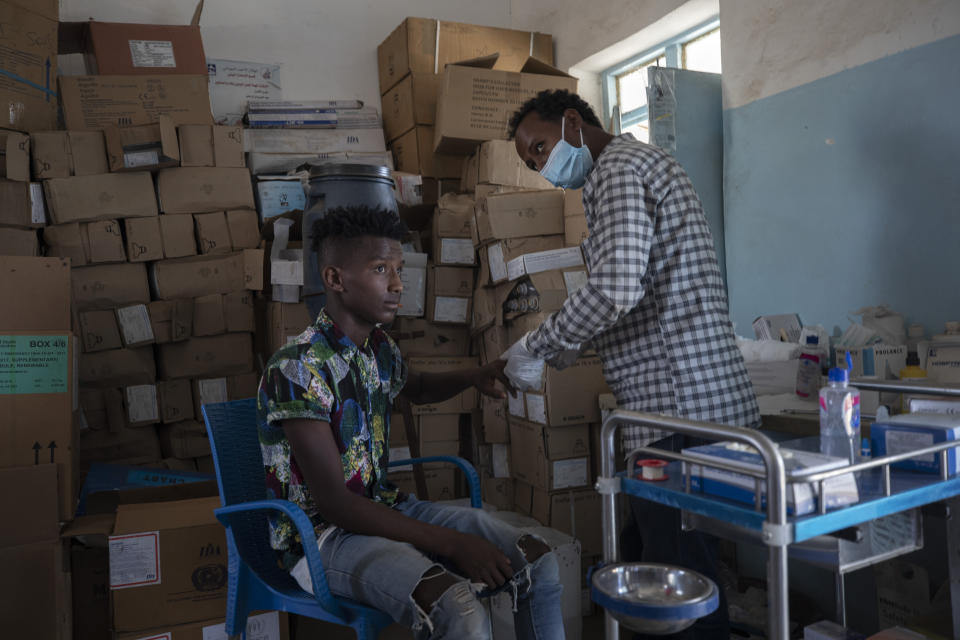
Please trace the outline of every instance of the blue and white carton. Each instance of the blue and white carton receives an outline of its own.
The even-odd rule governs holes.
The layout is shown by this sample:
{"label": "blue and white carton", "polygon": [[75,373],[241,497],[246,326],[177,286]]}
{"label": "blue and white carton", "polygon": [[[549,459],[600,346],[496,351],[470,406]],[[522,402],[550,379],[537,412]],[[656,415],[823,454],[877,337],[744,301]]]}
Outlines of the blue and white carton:
{"label": "blue and white carton", "polygon": [[[731,442],[718,442],[712,444],[683,449],[682,453],[692,458],[702,459],[705,465],[684,462],[684,473],[691,475],[691,489],[755,506],[756,479],[752,476],[708,466],[710,462],[718,462],[748,470],[763,471],[765,467],[761,455],[749,445]],[[845,459],[812,452],[783,448],[779,449],[784,461],[787,482],[786,495],[788,513],[802,515],[814,512],[817,508],[818,483],[791,482],[791,477],[802,471],[827,471],[843,467],[848,464]],[[856,503],[860,499],[854,474],[847,473],[826,480],[823,484],[827,509],[833,509]],[[766,480],[761,480],[761,494],[762,506],[766,507]]]}
{"label": "blue and white carton", "polygon": [[[960,440],[960,415],[928,413],[910,413],[893,416],[872,425],[870,430],[872,455],[876,457],[895,455],[932,446],[943,442]],[[937,474],[941,473],[939,452],[924,455],[891,464],[895,468]],[[948,477],[957,475],[960,470],[960,459],[957,448],[947,450]]]}

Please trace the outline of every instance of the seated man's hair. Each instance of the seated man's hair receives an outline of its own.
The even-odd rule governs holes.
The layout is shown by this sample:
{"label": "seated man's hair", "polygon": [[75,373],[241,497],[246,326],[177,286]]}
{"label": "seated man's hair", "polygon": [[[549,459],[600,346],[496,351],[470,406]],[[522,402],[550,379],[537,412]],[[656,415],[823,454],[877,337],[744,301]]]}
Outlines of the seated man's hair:
{"label": "seated man's hair", "polygon": [[565,89],[559,90],[543,90],[523,104],[513,115],[509,123],[509,139],[514,139],[518,127],[525,117],[531,112],[536,112],[541,119],[547,121],[560,121],[566,109],[572,108],[578,111],[582,119],[588,124],[602,128],[602,124],[592,109],[580,96]]}
{"label": "seated man's hair", "polygon": [[343,240],[352,240],[367,236],[403,241],[408,233],[407,227],[393,211],[379,207],[372,208],[365,205],[352,205],[327,210],[324,215],[314,222],[311,249],[322,256],[324,248],[338,243]]}

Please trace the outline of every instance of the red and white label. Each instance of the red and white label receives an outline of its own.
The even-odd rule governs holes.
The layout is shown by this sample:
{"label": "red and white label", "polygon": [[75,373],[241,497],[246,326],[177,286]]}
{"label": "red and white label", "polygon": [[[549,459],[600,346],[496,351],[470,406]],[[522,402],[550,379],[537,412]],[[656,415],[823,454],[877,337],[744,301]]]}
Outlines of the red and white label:
{"label": "red and white label", "polygon": [[110,589],[114,590],[160,584],[161,580],[159,561],[159,531],[126,535],[109,536]]}

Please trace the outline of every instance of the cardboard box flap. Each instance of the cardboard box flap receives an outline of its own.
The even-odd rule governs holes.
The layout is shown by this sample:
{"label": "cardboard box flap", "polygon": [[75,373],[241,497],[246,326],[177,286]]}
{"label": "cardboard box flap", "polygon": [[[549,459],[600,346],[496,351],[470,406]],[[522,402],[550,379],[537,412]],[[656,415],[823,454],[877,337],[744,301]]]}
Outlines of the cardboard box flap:
{"label": "cardboard box flap", "polygon": [[445,66],[462,66],[489,69],[493,69],[499,57],[500,53],[496,53],[488,55],[447,64]]}
{"label": "cardboard box flap", "polygon": [[112,535],[114,530],[115,516],[113,513],[102,513],[102,514],[79,516],[75,518],[65,526],[61,533],[61,538],[67,538],[90,535],[100,535],[107,536]]}
{"label": "cardboard box flap", "polygon": [[551,65],[544,62],[533,57],[529,57],[521,69],[521,73],[530,73],[542,75],[546,75],[572,78],[572,76]]}
{"label": "cardboard box flap", "polygon": [[127,533],[198,526],[217,523],[213,510],[221,506],[219,496],[213,497],[167,502],[119,505],[117,509],[114,533],[118,535]]}

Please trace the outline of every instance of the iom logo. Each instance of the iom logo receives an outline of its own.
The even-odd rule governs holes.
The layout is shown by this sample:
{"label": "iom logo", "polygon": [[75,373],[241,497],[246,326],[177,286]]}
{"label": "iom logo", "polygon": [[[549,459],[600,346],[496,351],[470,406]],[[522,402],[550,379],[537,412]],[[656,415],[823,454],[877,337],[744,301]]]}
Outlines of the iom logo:
{"label": "iom logo", "polygon": [[191,576],[191,580],[196,590],[204,592],[215,591],[224,587],[227,581],[227,567],[221,564],[211,564],[198,567]]}

